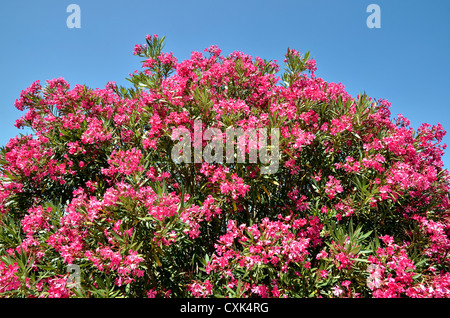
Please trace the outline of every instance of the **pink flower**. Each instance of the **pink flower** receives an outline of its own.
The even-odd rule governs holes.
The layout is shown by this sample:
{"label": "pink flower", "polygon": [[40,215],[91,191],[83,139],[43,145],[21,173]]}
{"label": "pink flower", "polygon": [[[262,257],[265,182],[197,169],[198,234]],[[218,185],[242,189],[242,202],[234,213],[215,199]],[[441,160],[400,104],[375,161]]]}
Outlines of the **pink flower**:
{"label": "pink flower", "polygon": [[316,259],[319,259],[317,260],[328,257],[328,253],[323,249],[321,252],[316,255]]}
{"label": "pink flower", "polygon": [[146,46],[148,45],[144,45],[136,44],[134,48],[133,55],[138,55],[143,54],[144,50],[146,50]]}
{"label": "pink flower", "polygon": [[337,285],[333,287],[333,295],[337,296],[335,297],[339,297],[343,294],[343,290]]}
{"label": "pink flower", "polygon": [[335,135],[342,132],[346,130],[351,131],[352,129],[352,125],[351,118],[345,115],[344,115],[339,118],[332,119],[331,126],[331,135]]}
{"label": "pink flower", "polygon": [[346,287],[347,287],[352,283],[348,280],[344,280],[341,284],[341,286]]}
{"label": "pink flower", "polygon": [[147,291],[147,297],[150,298],[155,298],[157,294],[157,292],[152,289],[151,289]]}
{"label": "pink flower", "polygon": [[12,290],[19,289],[21,286],[19,279],[16,274],[18,273],[19,267],[17,263],[16,262],[12,264],[8,265],[7,265],[3,262],[0,261],[0,293],[1,293]]}
{"label": "pink flower", "polygon": [[332,199],[333,199],[337,193],[341,193],[343,192],[343,188],[341,185],[339,180],[338,180],[333,176],[329,176],[329,181],[326,183],[325,192],[331,200]]}

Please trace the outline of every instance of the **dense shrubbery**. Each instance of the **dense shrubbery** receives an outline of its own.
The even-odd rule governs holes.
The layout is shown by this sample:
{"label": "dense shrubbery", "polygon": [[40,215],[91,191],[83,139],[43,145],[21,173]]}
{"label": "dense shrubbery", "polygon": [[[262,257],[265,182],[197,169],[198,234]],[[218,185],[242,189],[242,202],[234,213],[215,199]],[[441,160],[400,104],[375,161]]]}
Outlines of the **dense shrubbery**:
{"label": "dense shrubbery", "polygon": [[[403,116],[391,119],[389,102],[362,95],[355,98],[349,95],[341,84],[327,82],[315,76],[316,62],[290,48],[285,55],[286,68],[279,77],[277,63],[235,52],[225,58],[218,47],[212,46],[203,53],[193,52],[190,59],[180,62],[170,53],[162,52],[164,38],[147,36],[145,45],[136,45],[134,54],[143,58],[143,70],[130,75],[131,88],[119,87],[110,81],[103,90],[77,85],[72,88],[61,78],[48,81],[44,87],[37,81],[24,91],[14,106],[28,112],[16,122],[16,127],[30,127],[34,134],[12,138],[1,151],[0,208],[0,294],[5,297],[417,297],[446,297],[450,295],[448,202],[449,176],[441,160],[444,147],[440,143],[445,132],[441,126],[423,125],[415,132]],[[177,127],[194,131],[194,120],[200,120],[205,128],[216,128],[225,133],[227,128],[276,128],[279,132],[279,167],[276,173],[262,174],[260,162],[187,163],[173,161],[171,151],[179,141],[172,134]],[[72,264],[80,267],[80,285],[74,285],[67,267]]]}

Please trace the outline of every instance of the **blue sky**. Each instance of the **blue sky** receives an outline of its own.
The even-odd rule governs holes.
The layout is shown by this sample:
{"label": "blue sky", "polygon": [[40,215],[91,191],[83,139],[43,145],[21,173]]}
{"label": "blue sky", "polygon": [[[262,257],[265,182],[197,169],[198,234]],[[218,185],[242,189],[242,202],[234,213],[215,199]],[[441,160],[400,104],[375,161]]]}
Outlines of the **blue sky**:
{"label": "blue sky", "polygon": [[[260,0],[194,1],[154,1],[132,0],[125,1],[45,0],[2,1],[0,13],[0,65],[2,72],[0,79],[0,145],[6,144],[8,140],[21,132],[12,125],[23,114],[14,108],[14,102],[23,90],[36,80],[44,81],[62,76],[72,85],[85,84],[93,88],[101,88],[110,80],[124,86],[130,84],[124,79],[140,66],[140,59],[132,55],[134,44],[143,43],[147,34],[166,35],[166,51],[172,51],[179,61],[188,58],[192,51],[201,51],[213,44],[219,45],[225,55],[237,50],[252,55],[281,62],[288,47],[304,52],[309,50],[318,63],[317,75],[328,81],[343,83],[353,97],[362,91],[375,98],[386,98],[392,103],[391,110],[393,117],[400,113],[411,120],[412,127],[416,129],[423,123],[434,125],[441,123],[448,132],[443,142],[450,145],[450,104],[448,96],[450,80],[450,0],[415,1],[409,0],[317,0],[313,1],[293,0],[264,1]],[[381,7],[381,29],[371,29],[366,26],[367,6],[373,3]],[[68,29],[66,22],[68,15],[66,8],[73,3],[81,7],[81,29]],[[447,150],[443,160],[446,168],[450,167],[450,155]]]}

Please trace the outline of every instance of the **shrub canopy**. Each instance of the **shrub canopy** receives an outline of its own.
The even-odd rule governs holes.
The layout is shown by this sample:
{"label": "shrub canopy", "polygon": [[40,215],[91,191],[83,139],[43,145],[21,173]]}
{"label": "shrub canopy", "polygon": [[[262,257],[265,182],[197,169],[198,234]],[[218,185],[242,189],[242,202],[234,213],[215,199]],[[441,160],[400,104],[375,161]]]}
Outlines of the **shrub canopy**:
{"label": "shrub canopy", "polygon": [[[14,137],[1,149],[0,212],[0,296],[7,297],[419,297],[446,297],[450,295],[448,198],[449,175],[441,160],[445,146],[440,144],[445,133],[442,127],[423,124],[416,132],[404,116],[391,119],[389,101],[373,99],[364,94],[354,97],[349,95],[342,84],[332,83],[315,76],[316,62],[308,55],[289,48],[284,59],[285,68],[281,73],[276,62],[255,58],[238,51],[224,57],[217,46],[211,46],[203,52],[192,52],[190,59],[180,62],[170,53],[163,52],[164,37],[146,36],[146,43],[135,47],[134,54],[142,59],[142,70],[129,75],[129,89],[110,82],[102,90],[79,85],[72,88],[63,78],[49,80],[43,87],[38,80],[22,92],[14,106],[27,113],[15,123],[17,127],[30,127],[33,134]],[[194,133],[196,122],[201,122],[203,130],[213,128],[220,131],[219,140],[225,140],[229,128],[248,130],[262,129],[279,132],[278,148],[269,147],[269,153],[277,153],[278,169],[273,173],[261,173],[262,161],[199,162],[191,152],[190,162],[173,161],[172,151],[181,141],[173,132],[182,128]],[[81,278],[77,281],[69,268],[77,268]],[[209,138],[202,137],[201,148],[207,147]],[[235,139],[236,149],[242,149],[242,139]],[[200,146],[189,138],[191,147]]]}

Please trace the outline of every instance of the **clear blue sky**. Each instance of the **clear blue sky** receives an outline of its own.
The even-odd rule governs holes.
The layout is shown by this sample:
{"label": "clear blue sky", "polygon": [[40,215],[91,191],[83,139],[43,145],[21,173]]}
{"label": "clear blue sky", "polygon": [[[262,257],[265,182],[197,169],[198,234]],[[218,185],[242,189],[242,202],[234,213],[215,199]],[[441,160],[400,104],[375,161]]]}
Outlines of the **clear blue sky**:
{"label": "clear blue sky", "polygon": [[[135,44],[144,42],[145,34],[166,35],[166,51],[172,51],[179,61],[188,58],[192,51],[200,51],[216,43],[226,55],[237,50],[257,57],[281,61],[288,47],[304,52],[309,50],[317,61],[318,69],[317,75],[328,81],[341,82],[353,96],[365,91],[374,98],[387,98],[392,104],[391,110],[393,117],[400,113],[409,119],[415,130],[424,122],[434,125],[440,122],[449,133],[443,140],[450,146],[450,104],[448,94],[450,90],[450,0],[413,1],[409,0],[291,0],[266,1],[258,0],[198,1],[154,1],[132,0],[125,1],[85,0],[11,0],[2,2],[0,9],[0,63],[2,75],[0,79],[0,146],[21,132],[12,125],[23,114],[14,108],[14,102],[23,90],[34,81],[63,77],[72,85],[85,84],[93,88],[102,88],[110,80],[124,86],[130,84],[124,79],[133,71],[140,68],[139,59],[131,54]],[[81,29],[71,29],[66,26],[67,6],[73,2],[81,7]],[[381,29],[369,29],[366,24],[368,4],[379,4],[381,11]],[[450,148],[444,157],[445,167],[450,167]]]}

